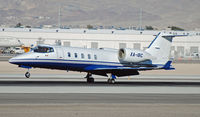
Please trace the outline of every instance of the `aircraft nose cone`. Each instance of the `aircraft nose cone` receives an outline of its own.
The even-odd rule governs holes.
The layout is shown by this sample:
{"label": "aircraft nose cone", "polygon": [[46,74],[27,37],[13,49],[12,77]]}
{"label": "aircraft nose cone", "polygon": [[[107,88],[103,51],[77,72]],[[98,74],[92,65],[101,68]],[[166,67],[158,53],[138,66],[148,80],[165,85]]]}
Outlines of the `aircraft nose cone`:
{"label": "aircraft nose cone", "polygon": [[13,63],[14,62],[13,58],[10,58],[9,61],[9,63]]}
{"label": "aircraft nose cone", "polygon": [[7,61],[12,64],[16,64],[17,62],[16,57],[12,57],[14,58],[11,58]]}

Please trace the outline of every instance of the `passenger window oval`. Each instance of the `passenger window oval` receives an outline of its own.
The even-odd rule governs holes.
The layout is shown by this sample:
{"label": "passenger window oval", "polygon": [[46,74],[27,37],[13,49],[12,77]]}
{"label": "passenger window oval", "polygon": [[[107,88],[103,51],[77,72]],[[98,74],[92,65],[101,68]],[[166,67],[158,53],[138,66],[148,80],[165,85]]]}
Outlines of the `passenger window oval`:
{"label": "passenger window oval", "polygon": [[97,55],[94,55],[94,59],[97,60]]}
{"label": "passenger window oval", "polygon": [[88,55],[88,59],[91,59],[91,55],[89,53]]}
{"label": "passenger window oval", "polygon": [[74,53],[75,58],[79,57],[78,56],[78,54],[76,53]]}
{"label": "passenger window oval", "polygon": [[68,57],[71,57],[71,53],[69,51],[68,53]]}
{"label": "passenger window oval", "polygon": [[81,58],[84,59],[84,55],[85,54],[81,53]]}

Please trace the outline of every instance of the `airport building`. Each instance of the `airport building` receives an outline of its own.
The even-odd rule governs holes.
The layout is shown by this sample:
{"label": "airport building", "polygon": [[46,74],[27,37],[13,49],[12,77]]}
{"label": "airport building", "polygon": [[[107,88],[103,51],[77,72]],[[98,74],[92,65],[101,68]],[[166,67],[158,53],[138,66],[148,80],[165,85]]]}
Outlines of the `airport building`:
{"label": "airport building", "polygon": [[[66,46],[90,48],[113,48],[117,49],[122,48],[131,48],[145,50],[148,46],[150,43],[160,31],[150,31],[126,30],[104,29],[96,29],[98,30],[88,29],[42,29],[20,28],[0,28],[0,40],[4,38],[13,38],[19,40],[26,46],[29,47],[32,45],[37,46],[35,45],[42,44],[59,45]],[[200,45],[200,31],[164,31],[162,32],[177,35],[189,35],[187,36],[174,38],[173,43],[171,49],[171,57],[174,57],[176,59],[199,59]]]}

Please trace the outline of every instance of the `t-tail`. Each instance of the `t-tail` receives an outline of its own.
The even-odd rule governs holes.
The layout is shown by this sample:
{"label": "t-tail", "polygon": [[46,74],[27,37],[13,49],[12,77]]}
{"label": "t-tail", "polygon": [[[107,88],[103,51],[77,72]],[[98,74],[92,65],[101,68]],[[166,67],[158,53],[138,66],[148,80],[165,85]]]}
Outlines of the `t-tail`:
{"label": "t-tail", "polygon": [[171,61],[173,60],[169,60],[170,51],[173,38],[177,36],[188,36],[186,35],[176,35],[168,34],[161,32],[160,32],[151,43],[146,50],[146,52],[147,52],[153,56],[154,58],[152,59],[152,63],[155,64],[159,65],[163,65],[164,69],[169,69],[170,67],[169,62],[171,65]]}

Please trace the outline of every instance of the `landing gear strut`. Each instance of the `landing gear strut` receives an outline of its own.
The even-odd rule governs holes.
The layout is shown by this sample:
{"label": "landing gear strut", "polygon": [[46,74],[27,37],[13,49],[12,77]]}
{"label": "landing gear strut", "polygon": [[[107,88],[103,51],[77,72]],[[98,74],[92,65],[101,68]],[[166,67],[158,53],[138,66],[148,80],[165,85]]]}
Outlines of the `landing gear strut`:
{"label": "landing gear strut", "polygon": [[115,79],[110,78],[106,81],[110,84],[115,84]]}
{"label": "landing gear strut", "polygon": [[87,83],[94,83],[94,78],[93,78],[91,73],[88,73],[85,78],[87,78]]}
{"label": "landing gear strut", "polygon": [[25,74],[26,79],[27,78],[30,78],[30,74],[29,69],[28,70]]}
{"label": "landing gear strut", "polygon": [[106,81],[110,84],[115,84],[115,82],[116,76],[112,74],[111,73],[111,78],[110,78]]}
{"label": "landing gear strut", "polygon": [[30,78],[30,73],[28,72],[26,72],[25,75],[26,78]]}

